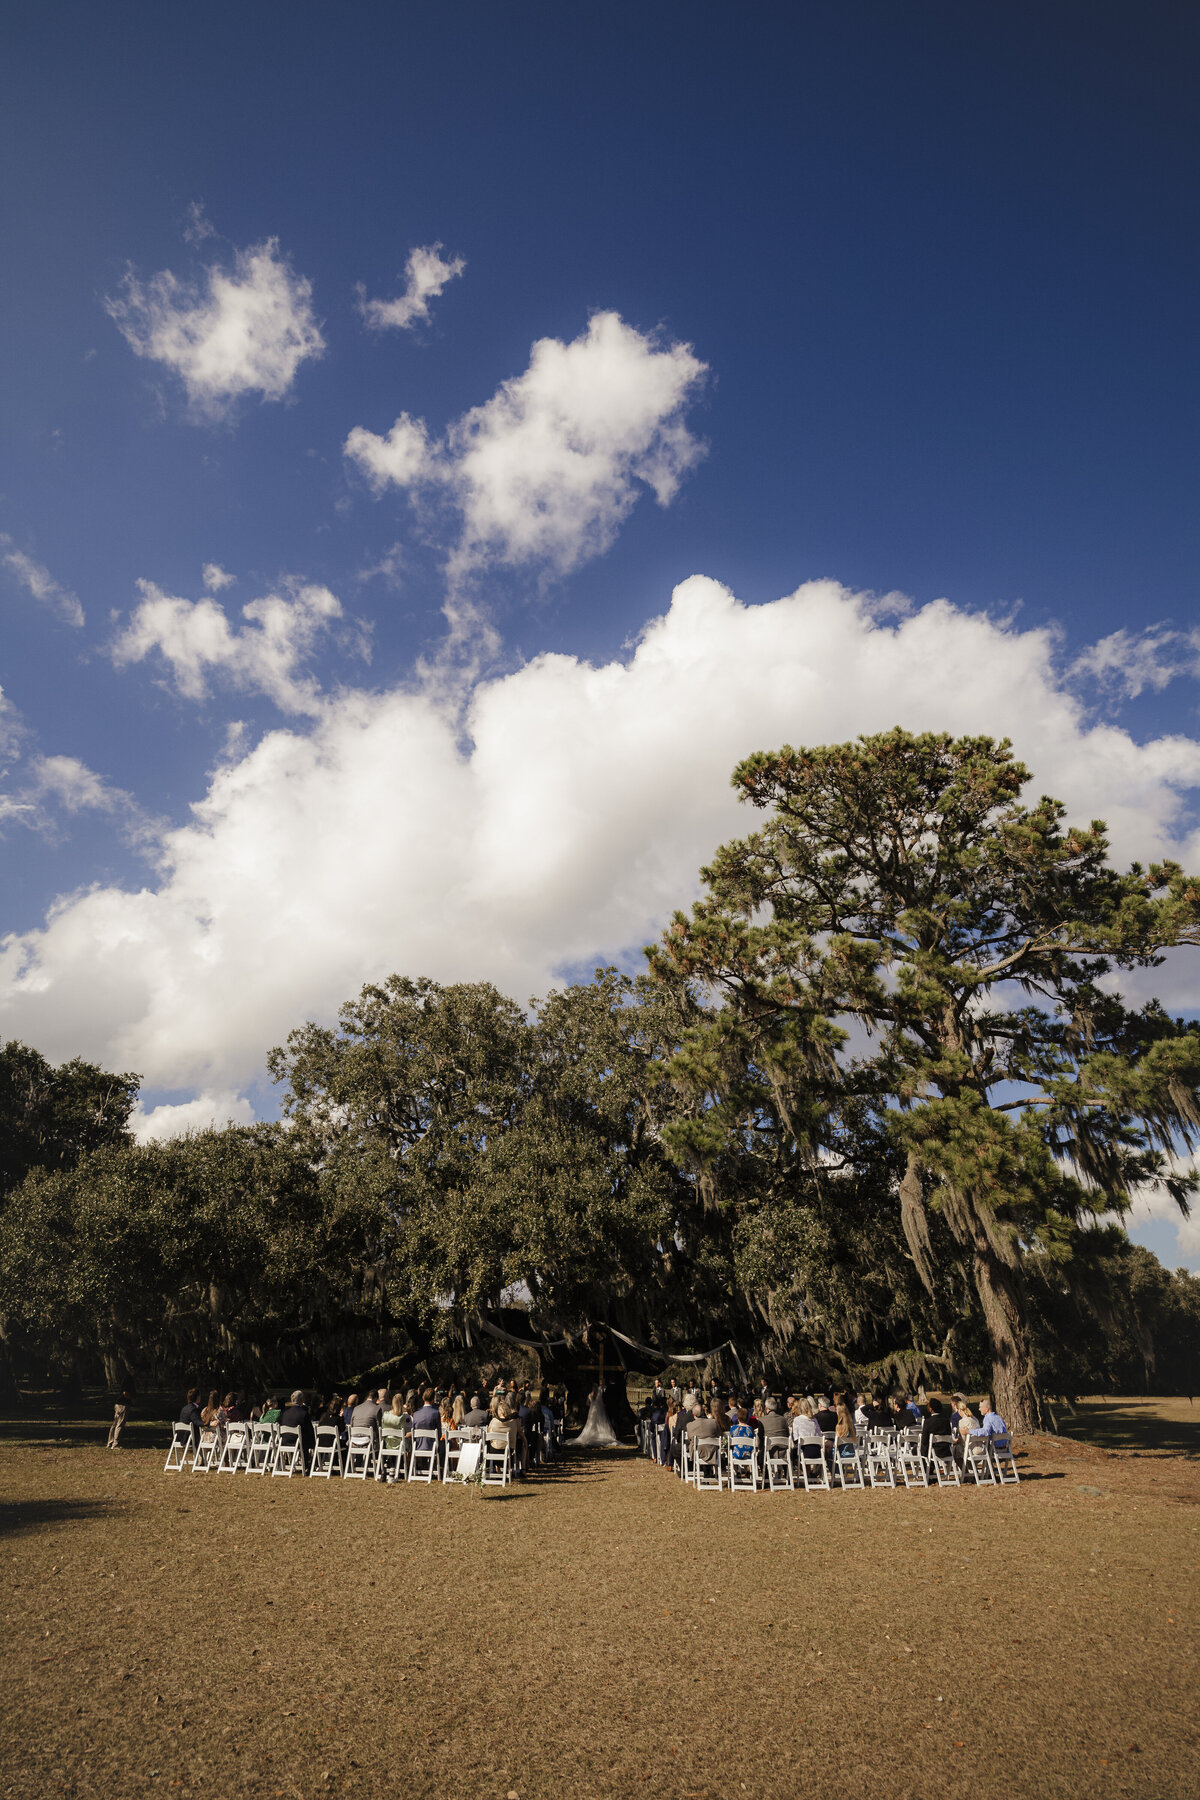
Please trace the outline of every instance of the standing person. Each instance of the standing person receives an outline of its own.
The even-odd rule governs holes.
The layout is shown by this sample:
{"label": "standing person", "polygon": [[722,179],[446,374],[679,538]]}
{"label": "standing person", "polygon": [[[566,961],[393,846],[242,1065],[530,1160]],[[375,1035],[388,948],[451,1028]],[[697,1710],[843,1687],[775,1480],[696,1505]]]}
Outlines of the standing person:
{"label": "standing person", "polygon": [[132,1396],[127,1388],[123,1388],[120,1397],[114,1407],[114,1415],[107,1441],[107,1448],[111,1450],[119,1447],[121,1435],[125,1425]]}

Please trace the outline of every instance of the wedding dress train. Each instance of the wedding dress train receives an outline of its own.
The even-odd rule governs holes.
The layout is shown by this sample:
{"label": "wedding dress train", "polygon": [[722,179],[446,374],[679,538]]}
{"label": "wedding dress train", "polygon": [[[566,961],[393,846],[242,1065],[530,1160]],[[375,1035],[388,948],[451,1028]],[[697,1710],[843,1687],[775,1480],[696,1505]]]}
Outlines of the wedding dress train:
{"label": "wedding dress train", "polygon": [[568,1441],[571,1447],[589,1448],[612,1447],[619,1445],[619,1439],[612,1427],[605,1404],[603,1390],[598,1388],[591,1398],[586,1422],[578,1437]]}

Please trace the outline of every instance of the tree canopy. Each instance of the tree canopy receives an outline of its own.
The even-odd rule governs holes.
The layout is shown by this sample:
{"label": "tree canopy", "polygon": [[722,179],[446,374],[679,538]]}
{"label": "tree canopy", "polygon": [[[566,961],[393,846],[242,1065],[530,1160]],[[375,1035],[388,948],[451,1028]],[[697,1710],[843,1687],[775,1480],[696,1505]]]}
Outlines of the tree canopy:
{"label": "tree canopy", "polygon": [[717,1014],[691,1030],[676,1065],[681,1079],[706,1100],[700,1120],[674,1132],[674,1142],[700,1166],[715,1166],[732,1146],[767,1139],[774,1166],[805,1170],[811,1187],[892,1150],[899,1212],[913,1265],[932,1299],[948,1252],[972,1281],[989,1341],[994,1392],[1006,1418],[1025,1429],[1042,1421],[1027,1275],[1069,1273],[1081,1229],[1127,1204],[1137,1187],[1162,1187],[1185,1206],[1197,1179],[1179,1160],[1200,1139],[1200,1033],[1157,1005],[1129,1006],[1113,989],[1112,972],[1155,966],[1166,947],[1200,942],[1200,884],[1170,863],[1118,873],[1108,865],[1104,825],[1066,826],[1059,802],[1020,803],[1029,776],[1006,742],[895,730],[845,745],[755,754],[732,777],[744,800],[770,814],[760,831],[723,847],[701,875],[708,892],[688,914],[679,913],[650,958],[659,975],[718,998]]}

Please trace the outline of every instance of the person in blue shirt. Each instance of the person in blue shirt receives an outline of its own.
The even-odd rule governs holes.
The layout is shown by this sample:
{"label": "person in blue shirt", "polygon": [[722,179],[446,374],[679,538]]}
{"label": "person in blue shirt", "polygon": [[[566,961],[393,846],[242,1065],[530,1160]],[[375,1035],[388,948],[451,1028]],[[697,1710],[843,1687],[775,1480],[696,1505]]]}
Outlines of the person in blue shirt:
{"label": "person in blue shirt", "polygon": [[749,1419],[749,1409],[744,1403],[740,1406],[734,1405],[730,1411],[729,1437],[730,1441],[730,1454],[735,1461],[748,1460],[754,1453],[756,1433]]}
{"label": "person in blue shirt", "polygon": [[993,1399],[989,1396],[983,1409],[982,1416],[977,1427],[972,1428],[970,1436],[988,1438],[1008,1435],[1008,1429],[1004,1420],[995,1410]]}

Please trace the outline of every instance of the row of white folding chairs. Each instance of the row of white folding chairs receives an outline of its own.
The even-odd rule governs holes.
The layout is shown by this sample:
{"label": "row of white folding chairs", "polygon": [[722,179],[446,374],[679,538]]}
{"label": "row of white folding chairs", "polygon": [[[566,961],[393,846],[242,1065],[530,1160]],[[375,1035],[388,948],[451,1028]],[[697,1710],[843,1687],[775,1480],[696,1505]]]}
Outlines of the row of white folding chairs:
{"label": "row of white folding chairs", "polygon": [[806,1491],[882,1487],[928,1487],[932,1478],[938,1487],[960,1486],[966,1479],[978,1486],[1018,1484],[1019,1476],[1009,1435],[964,1439],[962,1469],[954,1456],[954,1441],[950,1436],[930,1438],[927,1457],[920,1450],[920,1431],[871,1434],[859,1445],[837,1440],[831,1432],[819,1438],[797,1440],[766,1438],[762,1445],[734,1444],[728,1436],[681,1440],[681,1477],[699,1490],[755,1491],[803,1486]]}
{"label": "row of white folding chairs", "polygon": [[[223,1472],[353,1479],[375,1478],[433,1483],[465,1478],[464,1460],[472,1473],[482,1460],[480,1476],[483,1485],[508,1485],[513,1474],[511,1450],[507,1440],[501,1445],[488,1442],[485,1428],[463,1428],[442,1438],[436,1430],[404,1432],[351,1427],[344,1451],[337,1425],[317,1425],[312,1459],[306,1468],[301,1429],[273,1424],[230,1422],[221,1436],[215,1428],[202,1428],[197,1439],[190,1424],[176,1423],[163,1472],[183,1472],[191,1459],[192,1473]],[[462,1452],[471,1443],[480,1444],[482,1449],[464,1459]]]}

